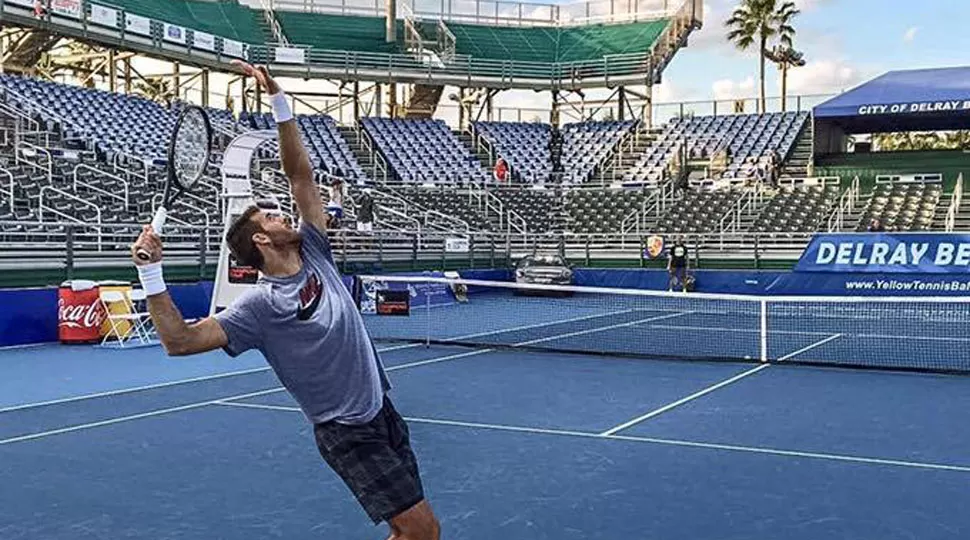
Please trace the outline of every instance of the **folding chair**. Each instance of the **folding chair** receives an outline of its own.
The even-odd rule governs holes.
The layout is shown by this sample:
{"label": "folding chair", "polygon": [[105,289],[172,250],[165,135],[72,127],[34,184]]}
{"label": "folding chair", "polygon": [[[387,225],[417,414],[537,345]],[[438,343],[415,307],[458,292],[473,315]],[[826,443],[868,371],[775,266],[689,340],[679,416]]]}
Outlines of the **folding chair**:
{"label": "folding chair", "polygon": [[[115,290],[101,290],[100,295],[100,300],[104,309],[110,327],[101,342],[101,346],[107,346],[109,341],[113,339],[117,341],[117,346],[124,348],[134,339],[138,339],[141,344],[148,344],[150,340],[146,334],[146,330],[144,322],[149,313],[139,313],[135,308],[129,295],[123,292]],[[125,313],[112,313],[112,305],[121,304],[125,309]],[[124,332],[125,322],[129,323],[127,332]]]}

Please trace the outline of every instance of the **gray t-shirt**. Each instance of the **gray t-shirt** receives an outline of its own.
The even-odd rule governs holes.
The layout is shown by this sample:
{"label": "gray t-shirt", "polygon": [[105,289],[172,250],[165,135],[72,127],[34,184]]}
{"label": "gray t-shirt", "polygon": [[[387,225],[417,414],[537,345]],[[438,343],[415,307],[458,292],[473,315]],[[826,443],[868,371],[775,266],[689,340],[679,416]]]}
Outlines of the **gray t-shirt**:
{"label": "gray t-shirt", "polygon": [[302,268],[297,274],[283,278],[261,276],[257,284],[215,317],[228,336],[227,354],[236,356],[250,349],[260,350],[284,386],[296,400],[311,422],[318,423],[334,420],[341,423],[358,424],[370,421],[383,406],[383,394],[391,388],[378,354],[367,332],[360,314],[335,265],[327,237],[312,225],[304,224],[300,227]]}

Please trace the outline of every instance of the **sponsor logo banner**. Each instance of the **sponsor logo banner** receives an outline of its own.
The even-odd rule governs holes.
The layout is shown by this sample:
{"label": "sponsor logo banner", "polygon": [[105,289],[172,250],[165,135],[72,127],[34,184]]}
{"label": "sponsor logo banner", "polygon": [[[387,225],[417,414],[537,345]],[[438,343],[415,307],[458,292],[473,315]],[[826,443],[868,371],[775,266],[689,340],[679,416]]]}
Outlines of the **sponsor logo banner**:
{"label": "sponsor logo banner", "polygon": [[243,43],[233,40],[224,38],[222,50],[225,55],[240,58],[245,58],[245,53]]}
{"label": "sponsor logo banner", "polygon": [[214,35],[203,32],[193,31],[193,47],[200,50],[215,51],[215,40]]}
{"label": "sponsor logo banner", "polygon": [[910,114],[947,113],[967,112],[970,111],[970,99],[956,100],[925,102],[897,103],[893,104],[880,104],[862,105],[858,107],[857,115],[887,115]]}
{"label": "sponsor logo banner", "polygon": [[118,28],[118,11],[114,9],[96,4],[91,4],[91,10],[90,21],[96,24],[113,28]]}
{"label": "sponsor logo banner", "polygon": [[795,272],[882,273],[945,274],[970,274],[970,234],[944,234],[877,233],[873,234],[817,234],[803,253],[795,268]]}
{"label": "sponsor logo banner", "polygon": [[449,253],[468,253],[470,249],[469,239],[465,238],[446,238],[445,243],[445,251]]}
{"label": "sponsor logo banner", "polygon": [[50,5],[53,12],[57,14],[77,19],[79,19],[81,14],[81,0],[51,0]]}
{"label": "sponsor logo banner", "polygon": [[378,315],[401,316],[409,316],[410,312],[410,291],[406,290],[380,290],[376,292],[376,312]]}
{"label": "sponsor logo banner", "polygon": [[182,27],[166,23],[164,26],[164,37],[166,41],[182,44],[186,44],[186,31]]}
{"label": "sponsor logo banner", "polygon": [[304,64],[306,61],[304,49],[281,47],[277,47],[275,50],[275,60],[279,63],[283,63]]}
{"label": "sponsor logo banner", "polygon": [[147,36],[151,36],[151,23],[149,19],[141,16],[125,13],[126,23],[126,28],[128,32]]}

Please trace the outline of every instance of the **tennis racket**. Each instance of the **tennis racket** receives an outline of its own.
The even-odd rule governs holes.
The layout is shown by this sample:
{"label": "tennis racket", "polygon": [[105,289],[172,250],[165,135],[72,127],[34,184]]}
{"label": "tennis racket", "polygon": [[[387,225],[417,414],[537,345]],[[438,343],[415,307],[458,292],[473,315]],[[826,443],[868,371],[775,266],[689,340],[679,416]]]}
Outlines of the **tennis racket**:
{"label": "tennis racket", "polygon": [[[180,195],[190,191],[204,174],[209,161],[212,138],[212,128],[205,110],[196,106],[187,106],[179,115],[170,140],[167,155],[167,177],[161,206],[156,211],[151,223],[152,228],[156,234],[161,235],[167,218],[168,209]],[[150,261],[150,254],[143,249],[139,249],[136,254],[141,260]]]}

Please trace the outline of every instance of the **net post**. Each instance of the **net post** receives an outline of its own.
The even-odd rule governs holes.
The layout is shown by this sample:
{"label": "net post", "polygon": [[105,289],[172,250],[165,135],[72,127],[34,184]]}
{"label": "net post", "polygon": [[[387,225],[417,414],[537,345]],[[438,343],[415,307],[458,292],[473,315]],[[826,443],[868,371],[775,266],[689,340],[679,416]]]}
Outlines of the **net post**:
{"label": "net post", "polygon": [[767,299],[762,299],[759,301],[760,305],[760,359],[762,363],[768,362],[767,335],[768,335],[767,328]]}
{"label": "net post", "polygon": [[74,225],[67,225],[66,230],[66,240],[65,263],[66,279],[71,281],[74,277],[74,264],[75,230]]}
{"label": "net post", "polygon": [[431,321],[431,300],[431,295],[426,292],[425,296],[425,300],[426,328],[426,337],[425,344],[426,348],[430,348]]}

